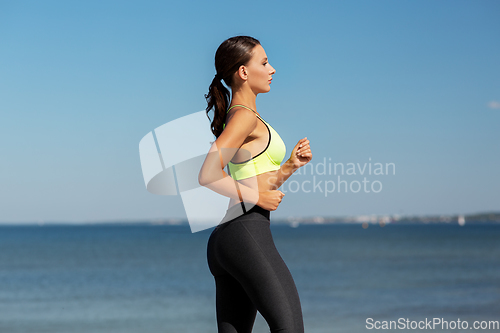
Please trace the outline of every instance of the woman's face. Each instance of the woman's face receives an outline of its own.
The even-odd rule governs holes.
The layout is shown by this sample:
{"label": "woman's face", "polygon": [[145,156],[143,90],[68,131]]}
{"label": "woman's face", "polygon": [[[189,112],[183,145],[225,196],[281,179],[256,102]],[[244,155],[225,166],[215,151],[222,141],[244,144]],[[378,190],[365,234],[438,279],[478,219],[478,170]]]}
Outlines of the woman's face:
{"label": "woman's face", "polygon": [[266,53],[261,45],[258,45],[253,48],[253,55],[246,67],[247,78],[247,82],[251,88],[255,93],[265,93],[270,91],[270,87],[272,76],[276,72],[274,68],[269,64]]}

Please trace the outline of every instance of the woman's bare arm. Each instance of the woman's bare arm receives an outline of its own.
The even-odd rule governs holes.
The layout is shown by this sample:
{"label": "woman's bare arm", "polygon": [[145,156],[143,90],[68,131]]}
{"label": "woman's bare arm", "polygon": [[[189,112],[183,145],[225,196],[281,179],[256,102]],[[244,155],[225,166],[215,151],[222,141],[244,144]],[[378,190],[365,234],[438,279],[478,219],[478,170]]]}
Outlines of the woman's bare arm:
{"label": "woman's bare arm", "polygon": [[267,182],[271,185],[273,190],[277,190],[295,171],[299,169],[299,167],[294,165],[292,161],[289,159],[284,163],[283,163],[278,171],[276,176],[269,177]]}
{"label": "woman's bare arm", "polygon": [[198,180],[200,185],[204,186],[222,195],[232,198],[256,204],[259,198],[259,194],[258,189],[254,189],[237,182],[224,171],[224,168],[233,157],[241,146],[247,137],[253,132],[257,125],[257,119],[252,111],[247,109],[241,109],[234,112],[229,118],[224,130],[211,147],[206,157],[199,174]]}
{"label": "woman's bare arm", "polygon": [[292,151],[290,158],[284,163],[283,163],[278,171],[276,176],[270,177],[268,180],[269,185],[272,185],[272,189],[276,190],[297,170],[301,167],[306,164],[312,159],[312,155],[309,143],[309,141],[306,136],[298,142]]}

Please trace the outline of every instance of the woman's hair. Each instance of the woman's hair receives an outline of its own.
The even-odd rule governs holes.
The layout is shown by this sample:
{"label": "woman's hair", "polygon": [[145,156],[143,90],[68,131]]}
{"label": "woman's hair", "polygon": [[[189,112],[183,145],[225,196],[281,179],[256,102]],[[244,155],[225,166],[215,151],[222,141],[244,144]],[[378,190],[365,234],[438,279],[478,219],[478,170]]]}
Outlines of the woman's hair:
{"label": "woman's hair", "polygon": [[223,85],[222,80],[231,88],[233,84],[233,74],[238,70],[241,65],[247,65],[253,54],[252,49],[261,43],[255,38],[246,36],[235,36],[224,41],[218,48],[215,55],[215,68],[217,73],[209,87],[209,92],[205,96],[208,105],[206,109],[207,116],[210,120],[208,113],[214,107],[214,118],[211,124],[211,132],[218,138],[223,130],[223,124],[225,120],[227,108],[230,102],[230,91]]}

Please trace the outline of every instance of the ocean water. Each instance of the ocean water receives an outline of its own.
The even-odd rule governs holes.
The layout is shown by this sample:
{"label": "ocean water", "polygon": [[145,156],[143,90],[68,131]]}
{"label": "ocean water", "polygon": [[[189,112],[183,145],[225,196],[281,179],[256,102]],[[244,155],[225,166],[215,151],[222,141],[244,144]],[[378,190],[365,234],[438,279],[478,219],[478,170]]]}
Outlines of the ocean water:
{"label": "ocean water", "polygon": [[[148,225],[101,225],[57,226],[0,226],[0,333],[35,332],[74,333],[93,332],[119,333],[176,332],[216,332],[214,281],[206,262],[206,244],[212,229],[192,234],[188,226]],[[276,245],[294,277],[301,298],[306,333],[356,332],[375,331],[367,328],[367,318],[373,321],[397,321],[401,318],[411,321],[440,319],[448,321],[467,320],[469,328],[464,330],[433,326],[436,332],[470,332],[474,321],[500,321],[500,225],[474,225],[469,223],[464,226],[452,225],[371,225],[366,230],[359,225],[300,225],[295,228],[285,225],[271,225]],[[265,321],[258,313],[253,332],[270,332]]]}

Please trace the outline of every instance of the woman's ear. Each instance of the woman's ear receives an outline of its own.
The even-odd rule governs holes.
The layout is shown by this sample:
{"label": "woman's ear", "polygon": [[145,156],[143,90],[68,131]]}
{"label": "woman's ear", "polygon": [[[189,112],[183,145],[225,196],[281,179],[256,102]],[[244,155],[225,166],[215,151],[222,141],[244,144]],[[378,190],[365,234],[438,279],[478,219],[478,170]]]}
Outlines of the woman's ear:
{"label": "woman's ear", "polygon": [[238,73],[239,77],[243,80],[247,80],[247,71],[245,66],[243,65],[241,65],[238,71]]}

